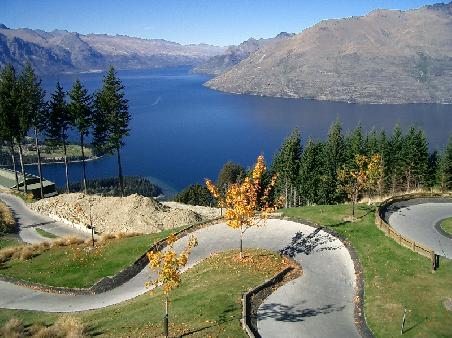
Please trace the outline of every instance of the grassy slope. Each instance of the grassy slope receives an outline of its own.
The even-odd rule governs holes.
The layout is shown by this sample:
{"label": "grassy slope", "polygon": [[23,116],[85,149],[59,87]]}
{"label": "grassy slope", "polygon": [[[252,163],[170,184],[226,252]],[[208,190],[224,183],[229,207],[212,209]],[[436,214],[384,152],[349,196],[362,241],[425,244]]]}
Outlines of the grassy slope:
{"label": "grassy slope", "polygon": [[[182,275],[182,283],[180,287],[172,292],[170,308],[170,332],[172,336],[180,336],[186,334],[195,337],[247,337],[240,327],[241,309],[240,299],[243,292],[261,283],[281,270],[283,266],[282,260],[279,255],[263,250],[250,250],[246,252],[254,258],[241,264],[236,261],[237,251],[212,256]],[[89,326],[91,335],[102,335],[116,337],[156,337],[162,334],[161,325],[164,308],[162,295],[158,290],[155,295],[147,295],[140,296],[130,301],[103,309],[74,314],[81,319],[83,323]],[[23,319],[27,324],[42,322],[49,324],[55,321],[60,315],[28,311],[0,310],[0,326],[12,316]]]}
{"label": "grassy slope", "polygon": [[90,287],[103,277],[113,275],[133,262],[150,248],[153,243],[169,235],[169,233],[181,229],[177,228],[158,233],[108,241],[106,245],[102,245],[96,244],[98,248],[93,251],[88,251],[91,245],[75,245],[67,247],[63,247],[53,248],[29,260],[23,261],[16,259],[11,260],[0,266],[0,274],[10,276],[24,280],[40,283],[53,286],[70,287]]}
{"label": "grassy slope", "polygon": [[440,225],[443,230],[448,233],[452,235],[452,218],[448,218],[444,220],[443,220]]}
{"label": "grassy slope", "polygon": [[448,297],[452,298],[452,260],[442,259],[440,268],[435,273],[431,273],[431,262],[427,259],[416,254],[407,249],[400,246],[383,234],[374,224],[374,208],[360,205],[357,214],[363,217],[355,223],[343,222],[343,218],[351,214],[351,205],[338,205],[336,206],[318,206],[288,209],[283,212],[289,216],[298,217],[329,226],[349,239],[352,244],[357,251],[364,268],[365,284],[365,311],[368,323],[377,337],[392,337],[400,335],[400,326],[405,305],[408,310],[404,337],[452,337],[452,312],[447,312],[441,303]]}
{"label": "grassy slope", "polygon": [[0,236],[0,249],[7,247],[14,246],[16,246],[20,244],[18,240],[10,235],[6,235],[4,236]]}
{"label": "grassy slope", "polygon": [[40,228],[36,227],[35,229],[37,233],[44,237],[51,239],[53,239],[59,237],[55,235]]}

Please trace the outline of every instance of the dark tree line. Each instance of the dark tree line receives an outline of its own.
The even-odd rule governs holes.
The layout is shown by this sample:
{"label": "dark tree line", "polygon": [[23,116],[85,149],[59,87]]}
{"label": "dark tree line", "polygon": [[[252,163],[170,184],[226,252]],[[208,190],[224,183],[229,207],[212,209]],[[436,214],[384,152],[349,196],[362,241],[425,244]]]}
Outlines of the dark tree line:
{"label": "dark tree line", "polygon": [[278,187],[279,194],[285,196],[286,207],[310,204],[332,204],[342,202],[346,199],[345,193],[338,188],[338,171],[343,168],[356,169],[355,155],[363,155],[369,157],[376,154],[381,156],[382,174],[373,193],[380,196],[407,192],[419,189],[430,190],[436,188],[442,192],[452,189],[452,136],[443,152],[434,151],[430,153],[428,142],[422,130],[413,126],[404,134],[400,126],[396,125],[391,135],[386,135],[385,131],[372,130],[365,135],[360,124],[350,133],[344,134],[341,123],[337,120],[330,128],[326,141],[322,142],[308,139],[303,149],[301,142],[301,136],[299,130],[294,130],[283,143],[281,147],[274,157],[271,167],[271,172],[279,174]]}
{"label": "dark tree line", "polygon": [[83,189],[87,192],[86,168],[84,151],[88,135],[92,134],[92,144],[97,155],[110,154],[116,153],[118,161],[119,191],[124,195],[124,184],[120,154],[120,150],[124,143],[124,139],[129,133],[129,127],[130,115],[128,111],[128,102],[125,98],[124,87],[112,66],[103,80],[102,88],[91,95],[78,79],[67,94],[58,81],[55,90],[51,95],[49,101],[45,101],[45,92],[31,67],[28,63],[17,77],[14,66],[6,65],[0,72],[0,142],[8,145],[14,169],[17,189],[19,189],[15,149],[19,149],[19,158],[22,174],[24,178],[24,191],[27,192],[22,147],[26,136],[33,131],[41,188],[41,199],[44,195],[43,192],[41,158],[39,142],[43,136],[50,144],[63,147],[65,168],[66,190],[69,191],[68,164],[66,148],[68,144],[69,130],[74,128],[78,133],[82,153],[83,175]]}
{"label": "dark tree line", "polygon": [[[444,151],[429,152],[428,142],[422,130],[413,126],[404,133],[397,124],[389,136],[384,130],[378,131],[374,129],[365,134],[359,124],[351,133],[344,133],[340,122],[336,121],[331,126],[325,141],[315,141],[309,138],[302,147],[300,131],[296,129],[284,140],[280,148],[273,158],[268,175],[262,178],[264,187],[274,174],[279,174],[275,191],[270,197],[276,200],[283,195],[286,207],[316,204],[332,204],[344,202],[348,197],[341,185],[339,172],[344,170],[348,172],[358,170],[356,158],[359,154],[370,160],[374,155],[379,155],[378,177],[373,177],[372,188],[368,188],[365,192],[369,197],[391,195],[418,190],[438,190],[442,192],[452,189],[452,134]],[[229,184],[239,182],[250,173],[238,164],[227,162],[218,175],[217,185],[223,194]],[[205,186],[192,185],[176,196],[176,200],[189,204],[210,205],[215,202]]]}

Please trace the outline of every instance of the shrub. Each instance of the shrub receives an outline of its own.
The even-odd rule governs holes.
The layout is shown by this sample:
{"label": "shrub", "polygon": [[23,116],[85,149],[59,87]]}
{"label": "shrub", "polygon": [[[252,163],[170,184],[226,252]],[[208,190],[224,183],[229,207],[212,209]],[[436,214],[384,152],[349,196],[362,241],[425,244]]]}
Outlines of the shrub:
{"label": "shrub", "polygon": [[183,190],[174,197],[174,201],[186,204],[202,206],[216,206],[216,201],[206,187],[202,186],[198,184],[193,184]]}
{"label": "shrub", "polygon": [[1,336],[11,338],[20,338],[24,336],[24,326],[21,320],[18,319],[13,317],[0,328],[0,330]]}
{"label": "shrub", "polygon": [[10,209],[2,202],[0,202],[0,235],[3,234],[12,233],[15,231],[16,227],[16,222],[12,213]]}
{"label": "shrub", "polygon": [[23,261],[26,260],[27,260],[35,256],[35,252],[34,252],[32,247],[28,246],[24,246],[20,252],[20,254],[19,259]]}

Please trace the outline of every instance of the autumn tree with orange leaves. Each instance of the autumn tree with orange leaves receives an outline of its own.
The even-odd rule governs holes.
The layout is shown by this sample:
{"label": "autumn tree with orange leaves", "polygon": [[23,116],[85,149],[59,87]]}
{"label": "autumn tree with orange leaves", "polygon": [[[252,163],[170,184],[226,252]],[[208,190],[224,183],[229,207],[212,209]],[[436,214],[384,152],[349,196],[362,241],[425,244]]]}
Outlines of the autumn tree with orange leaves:
{"label": "autumn tree with orange leaves", "polygon": [[277,206],[271,203],[269,196],[270,192],[274,187],[277,179],[276,175],[272,177],[271,182],[264,188],[262,185],[262,177],[266,169],[263,154],[258,157],[250,178],[248,175],[241,183],[231,184],[226,191],[225,197],[222,197],[218,189],[211,180],[206,179],[205,183],[212,195],[218,200],[220,205],[226,207],[225,216],[227,225],[234,229],[240,230],[240,259],[243,259],[243,236],[246,230],[253,226],[258,226],[264,224],[270,213],[276,210]]}
{"label": "autumn tree with orange leaves", "polygon": [[157,278],[145,283],[145,287],[153,289],[151,291],[152,293],[154,288],[161,284],[163,288],[163,292],[165,296],[165,306],[164,329],[165,337],[168,337],[168,314],[169,294],[171,290],[178,287],[181,282],[181,269],[187,264],[189,256],[192,250],[198,243],[196,237],[192,235],[189,238],[186,248],[178,255],[173,247],[177,237],[173,234],[167,238],[167,247],[165,251],[150,251],[146,253],[149,260],[149,266],[150,270],[157,273]]}
{"label": "autumn tree with orange leaves", "polygon": [[382,163],[380,154],[375,154],[370,157],[358,154],[355,158],[354,168],[345,168],[338,170],[338,190],[345,192],[352,203],[352,219],[355,219],[355,205],[361,192],[367,189],[369,189],[379,181],[382,170]]}

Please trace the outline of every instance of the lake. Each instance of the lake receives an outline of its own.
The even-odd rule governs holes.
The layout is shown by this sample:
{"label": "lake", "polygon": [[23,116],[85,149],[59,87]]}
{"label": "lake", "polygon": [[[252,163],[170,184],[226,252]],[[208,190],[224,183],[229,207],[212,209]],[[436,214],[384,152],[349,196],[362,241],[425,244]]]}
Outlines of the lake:
{"label": "lake", "polygon": [[[191,74],[189,67],[163,69],[119,71],[118,75],[126,87],[126,95],[129,101],[129,109],[132,116],[130,136],[125,139],[126,144],[122,151],[124,175],[136,175],[148,177],[155,183],[161,186],[168,195],[196,182],[203,182],[204,177],[215,179],[223,164],[230,160],[240,163],[246,167],[252,165],[257,156],[263,152],[268,163],[286,136],[297,126],[301,131],[304,142],[309,137],[316,139],[325,139],[330,125],[337,119],[341,120],[345,131],[352,130],[360,121],[365,130],[383,128],[390,133],[397,122],[406,130],[412,124],[424,129],[432,148],[442,149],[452,132],[452,105],[415,104],[407,105],[367,105],[227,94],[208,89],[201,85],[210,78],[205,75]],[[78,77],[91,92],[101,87],[103,74],[98,73],[43,77],[43,85],[47,92],[53,92],[58,79],[65,90],[69,90],[74,80]],[[117,175],[116,157],[109,157],[87,163],[87,174],[91,178]],[[44,165],[44,176],[62,186],[64,182],[64,166],[58,164]],[[81,164],[74,163],[69,168],[71,181],[81,181]],[[36,172],[35,168],[29,167],[30,172]]]}

